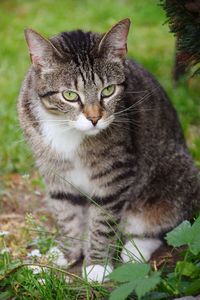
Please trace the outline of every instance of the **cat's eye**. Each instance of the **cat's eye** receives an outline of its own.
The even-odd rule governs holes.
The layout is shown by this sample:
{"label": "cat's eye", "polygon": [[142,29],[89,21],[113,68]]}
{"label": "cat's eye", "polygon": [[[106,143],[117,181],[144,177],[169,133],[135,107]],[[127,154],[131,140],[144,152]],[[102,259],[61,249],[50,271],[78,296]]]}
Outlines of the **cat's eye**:
{"label": "cat's eye", "polygon": [[111,96],[115,91],[115,85],[110,85],[108,86],[102,90],[101,95],[103,98]]}
{"label": "cat's eye", "polygon": [[77,101],[79,99],[79,95],[75,92],[68,90],[66,92],[65,90],[62,94],[64,98],[68,101]]}

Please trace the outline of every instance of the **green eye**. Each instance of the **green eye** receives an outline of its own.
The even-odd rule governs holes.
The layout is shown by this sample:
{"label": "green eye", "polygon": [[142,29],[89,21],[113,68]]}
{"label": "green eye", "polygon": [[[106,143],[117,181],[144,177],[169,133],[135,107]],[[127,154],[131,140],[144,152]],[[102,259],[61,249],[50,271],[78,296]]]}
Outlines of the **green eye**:
{"label": "green eye", "polygon": [[115,91],[115,85],[111,85],[109,86],[108,86],[102,90],[101,95],[103,97],[108,97],[112,95]]}
{"label": "green eye", "polygon": [[76,93],[72,91],[65,91],[62,93],[64,98],[69,101],[77,101],[79,97],[80,96]]}

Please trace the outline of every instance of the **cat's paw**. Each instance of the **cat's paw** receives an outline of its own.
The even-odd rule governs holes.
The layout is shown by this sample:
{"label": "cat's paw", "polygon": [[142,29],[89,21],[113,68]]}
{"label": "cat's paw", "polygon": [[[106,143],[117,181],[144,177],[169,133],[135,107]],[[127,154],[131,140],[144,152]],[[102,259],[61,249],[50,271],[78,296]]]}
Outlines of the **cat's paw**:
{"label": "cat's paw", "polygon": [[87,280],[89,282],[95,281],[101,283],[102,283],[109,280],[109,278],[107,277],[113,270],[112,266],[110,265],[103,265],[105,266],[99,265],[90,265],[86,267],[83,266],[82,273],[83,278]]}
{"label": "cat's paw", "polygon": [[161,240],[154,238],[135,238],[131,241],[128,241],[124,246],[121,253],[121,257],[123,262],[125,263],[133,261],[141,262],[145,261],[149,261],[150,258],[154,251],[161,246],[162,243]]}
{"label": "cat's paw", "polygon": [[53,263],[59,267],[65,267],[65,268],[69,266],[69,262],[64,255],[64,253],[57,247],[53,247],[51,248],[50,248],[46,255],[49,260]]}
{"label": "cat's paw", "polygon": [[65,251],[66,253],[64,254],[57,246],[50,248],[46,255],[47,259],[59,267],[69,268],[70,267],[73,265],[80,259],[81,253],[80,251],[72,251],[74,252]]}

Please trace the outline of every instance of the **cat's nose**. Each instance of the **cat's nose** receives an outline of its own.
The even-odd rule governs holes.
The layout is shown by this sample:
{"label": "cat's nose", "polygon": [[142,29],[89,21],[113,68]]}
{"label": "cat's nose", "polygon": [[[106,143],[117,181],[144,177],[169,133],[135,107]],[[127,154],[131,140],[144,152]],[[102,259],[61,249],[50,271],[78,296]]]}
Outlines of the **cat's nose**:
{"label": "cat's nose", "polygon": [[92,122],[93,126],[97,126],[96,125],[100,119],[101,119],[103,114],[102,109],[102,108],[98,102],[98,104],[94,103],[96,104],[86,104],[84,107],[83,112],[86,118]]}
{"label": "cat's nose", "polygon": [[97,126],[96,125],[101,118],[101,116],[88,116],[87,119],[91,121],[93,125],[93,126]]}

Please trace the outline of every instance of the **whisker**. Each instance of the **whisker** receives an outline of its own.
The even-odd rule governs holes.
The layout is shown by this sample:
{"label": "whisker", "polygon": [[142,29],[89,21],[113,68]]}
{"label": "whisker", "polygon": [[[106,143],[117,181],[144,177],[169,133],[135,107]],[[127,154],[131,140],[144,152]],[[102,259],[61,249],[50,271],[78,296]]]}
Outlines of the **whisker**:
{"label": "whisker", "polygon": [[125,128],[125,127],[130,130],[130,125],[132,124],[137,127],[140,128],[141,128],[141,123],[137,122],[132,120],[133,121],[127,122],[123,122],[125,121],[119,122],[113,122],[111,123],[115,126],[117,126],[121,128],[123,124],[123,128]]}
{"label": "whisker", "polygon": [[62,128],[64,129],[59,132],[64,133],[74,128],[70,127],[68,128]]}
{"label": "whisker", "polygon": [[122,113],[123,112],[127,111],[136,107],[145,101],[149,99],[149,98],[153,93],[154,91],[158,89],[158,87],[157,87],[154,89],[149,93],[134,103],[129,107],[124,109],[124,110],[114,113],[114,115],[118,115]]}
{"label": "whisker", "polygon": [[[49,120],[38,120],[36,121],[30,121],[25,123],[28,125],[39,124],[43,124],[48,123],[48,125],[53,126],[66,125],[70,124],[68,123],[71,122],[71,120],[64,120],[66,121],[62,120],[64,121],[56,120],[51,121]],[[20,128],[19,129],[21,128],[20,125],[18,125],[16,126]]]}
{"label": "whisker", "polygon": [[123,93],[125,94],[137,94],[146,92],[149,90],[142,90],[140,91],[129,91]]}

